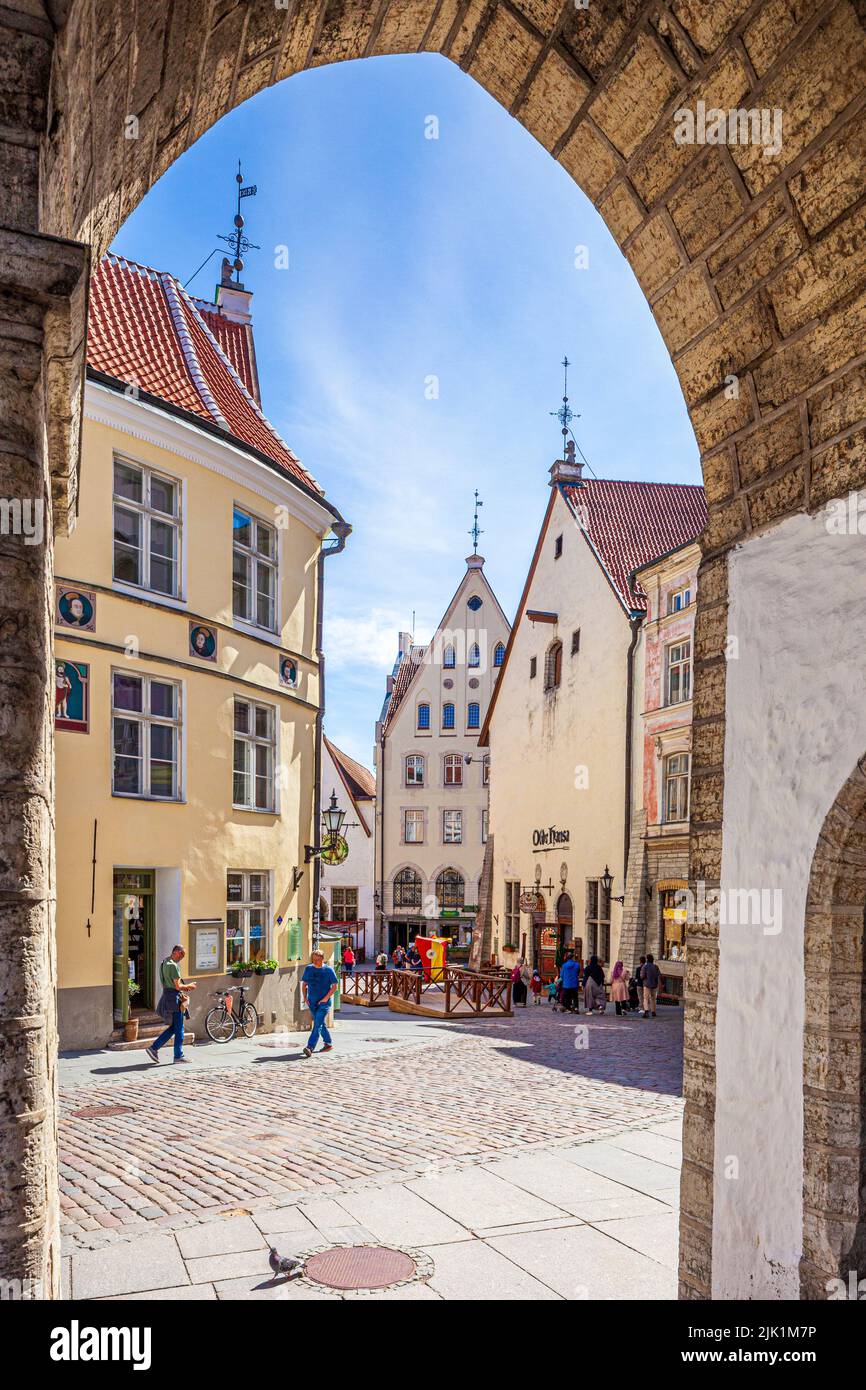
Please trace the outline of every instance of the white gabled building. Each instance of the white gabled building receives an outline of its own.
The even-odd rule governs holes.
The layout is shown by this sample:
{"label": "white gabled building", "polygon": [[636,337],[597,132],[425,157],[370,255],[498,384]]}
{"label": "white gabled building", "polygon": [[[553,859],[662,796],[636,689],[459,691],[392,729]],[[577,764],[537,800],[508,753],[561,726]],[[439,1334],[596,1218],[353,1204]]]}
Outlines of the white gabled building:
{"label": "white gabled building", "polygon": [[582,478],[578,464],[560,461],[553,466],[548,504],[515,619],[505,660],[479,742],[491,752],[490,828],[492,863],[480,954],[509,964],[520,953],[551,979],[564,949],[573,946],[581,957],[595,953],[609,965],[635,945],[621,940],[623,882],[629,857],[633,768],[643,751],[630,736],[635,698],[639,698],[634,648],[647,601],[632,575],[634,568],[692,538],[702,529],[706,514],[703,488],[697,486]]}
{"label": "white gabled building", "polygon": [[338,929],[350,939],[359,960],[364,961],[375,955],[373,939],[374,917],[374,875],[375,779],[369,770],[336,747],[328,737],[324,735],[322,752],[321,805],[323,810],[328,807],[332,793],[336,795],[338,806],[346,813],[342,833],[349,851],[341,863],[329,864],[322,861],[320,883],[320,926]]}
{"label": "white gabled building", "polygon": [[399,648],[376,733],[377,828],[376,832],[377,944],[389,952],[428,930],[452,937],[452,958],[467,956],[475,923],[480,876],[487,834],[489,762],[477,741],[501,667],[511,627],[485,575],[483,556],[468,556],[466,571],[429,645],[413,645],[410,634],[400,633]]}

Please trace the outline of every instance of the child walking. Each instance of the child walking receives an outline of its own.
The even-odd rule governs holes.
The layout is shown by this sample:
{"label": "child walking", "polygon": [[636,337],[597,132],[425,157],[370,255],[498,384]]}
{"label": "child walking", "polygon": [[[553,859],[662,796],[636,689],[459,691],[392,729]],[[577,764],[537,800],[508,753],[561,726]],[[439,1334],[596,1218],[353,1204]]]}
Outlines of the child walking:
{"label": "child walking", "polygon": [[539,971],[534,969],[530,982],[530,988],[533,994],[535,1006],[541,1004],[541,995],[543,987],[543,983]]}

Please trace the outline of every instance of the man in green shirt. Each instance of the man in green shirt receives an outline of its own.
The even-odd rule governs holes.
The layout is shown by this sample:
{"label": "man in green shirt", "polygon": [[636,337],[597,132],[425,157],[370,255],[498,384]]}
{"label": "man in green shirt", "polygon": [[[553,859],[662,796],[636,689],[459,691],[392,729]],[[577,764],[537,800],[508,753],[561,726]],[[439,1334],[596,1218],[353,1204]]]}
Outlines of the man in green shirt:
{"label": "man in green shirt", "polygon": [[181,995],[181,988],[185,991],[196,989],[195,983],[184,984],[180,974],[179,963],[186,957],[183,946],[176,945],[160,967],[160,978],[163,989],[156,1011],[168,1025],[165,1030],[146,1051],[151,1061],[159,1062],[158,1050],[173,1037],[174,1044],[174,1062],[189,1062],[183,1053],[185,1005]]}

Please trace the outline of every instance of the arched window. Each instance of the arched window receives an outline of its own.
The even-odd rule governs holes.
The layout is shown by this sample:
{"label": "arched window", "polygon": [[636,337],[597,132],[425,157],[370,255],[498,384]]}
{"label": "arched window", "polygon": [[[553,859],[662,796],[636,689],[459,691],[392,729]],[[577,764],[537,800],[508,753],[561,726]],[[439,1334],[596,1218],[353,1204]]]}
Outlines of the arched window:
{"label": "arched window", "polygon": [[476,729],[480,727],[480,704],[476,702],[469,702],[467,712],[467,727],[470,729]]}
{"label": "arched window", "polygon": [[393,886],[393,907],[420,908],[422,903],[422,883],[420,875],[414,870],[410,868],[404,868],[395,875]]}
{"label": "arched window", "polygon": [[503,663],[505,655],[505,645],[501,642],[496,645],[494,652],[494,667],[500,667]]}
{"label": "arched window", "polygon": [[468,667],[480,667],[480,648],[478,643],[474,643],[470,646],[468,658]]}
{"label": "arched window", "polygon": [[424,759],[423,755],[415,755],[407,755],[405,762],[405,781],[407,786],[424,786]]}
{"label": "arched window", "polygon": [[420,730],[430,730],[430,706],[427,702],[418,704],[417,711],[417,728]]}
{"label": "arched window", "polygon": [[453,730],[455,727],[455,707],[453,703],[449,702],[442,705],[442,728],[446,730]]}
{"label": "arched window", "polygon": [[447,669],[452,669],[456,667],[456,655],[454,646],[449,644],[444,648],[443,659],[443,667]]}
{"label": "arched window", "polygon": [[462,909],[465,901],[465,882],[461,874],[453,868],[449,868],[442,871],[438,876],[436,882],[436,897],[440,909]]}
{"label": "arched window", "polygon": [[544,688],[547,691],[555,689],[560,685],[562,665],[562,642],[556,641],[548,648],[545,659]]}

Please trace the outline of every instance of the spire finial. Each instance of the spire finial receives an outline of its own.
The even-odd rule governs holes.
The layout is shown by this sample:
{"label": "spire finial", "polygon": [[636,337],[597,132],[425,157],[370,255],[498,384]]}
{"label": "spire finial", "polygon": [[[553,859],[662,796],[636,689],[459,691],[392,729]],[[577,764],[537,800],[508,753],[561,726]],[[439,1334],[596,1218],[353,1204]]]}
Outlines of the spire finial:
{"label": "spire finial", "polygon": [[572,420],[576,418],[580,418],[579,414],[572,411],[569,405],[567,382],[568,369],[571,364],[566,354],[561,363],[564,373],[564,387],[561,407],[557,410],[549,413],[560,420],[561,432],[563,439],[563,459],[567,458],[567,440]]}
{"label": "spire finial", "polygon": [[473,541],[473,554],[477,556],[478,550],[478,540],[483,531],[479,524],[479,519],[478,512],[483,503],[476,488],[474,494],[475,503],[474,510],[473,526],[469,533]]}
{"label": "spire finial", "polygon": [[243,289],[239,275],[244,268],[243,254],[252,249],[262,249],[257,245],[248,240],[243,231],[245,220],[241,213],[241,199],[257,195],[257,185],[253,184],[244,187],[240,160],[238,160],[238,171],[235,177],[237,188],[237,208],[234,220],[235,231],[229,235],[219,235],[217,239],[224,240],[234,251],[234,258],[233,262],[224,256],[222,268],[222,284],[232,284],[232,271],[236,275],[235,286]]}

